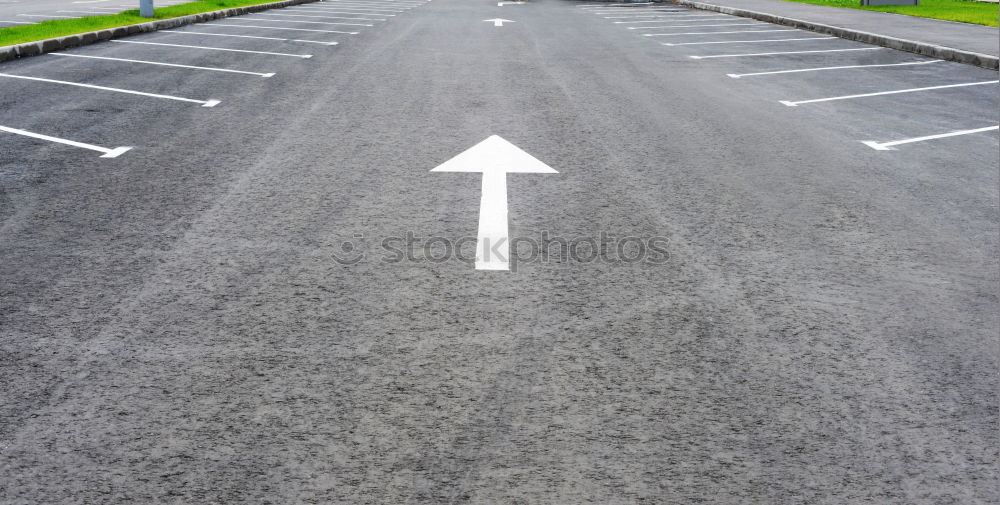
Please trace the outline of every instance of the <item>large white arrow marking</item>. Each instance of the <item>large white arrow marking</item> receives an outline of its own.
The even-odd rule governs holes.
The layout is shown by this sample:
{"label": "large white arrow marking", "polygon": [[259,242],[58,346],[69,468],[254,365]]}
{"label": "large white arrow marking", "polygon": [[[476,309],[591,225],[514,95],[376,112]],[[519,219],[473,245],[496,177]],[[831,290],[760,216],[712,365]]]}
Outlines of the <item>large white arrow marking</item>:
{"label": "large white arrow marking", "polygon": [[488,19],[483,21],[486,22],[493,22],[495,27],[502,27],[504,22],[511,23],[515,22],[515,21],[503,19],[501,18],[492,18],[494,19]]}
{"label": "large white arrow marking", "polygon": [[506,182],[506,173],[559,173],[549,166],[497,135],[493,135],[437,167],[431,172],[482,172],[482,189],[475,269],[481,270],[509,270],[510,245],[508,239],[508,208]]}

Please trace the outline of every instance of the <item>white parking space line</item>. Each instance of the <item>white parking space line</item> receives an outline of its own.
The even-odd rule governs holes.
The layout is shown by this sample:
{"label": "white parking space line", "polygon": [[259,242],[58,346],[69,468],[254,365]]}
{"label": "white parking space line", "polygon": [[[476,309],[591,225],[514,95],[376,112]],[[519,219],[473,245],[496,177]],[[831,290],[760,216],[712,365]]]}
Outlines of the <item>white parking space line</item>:
{"label": "white parking space line", "polygon": [[151,93],[125,89],[100,86],[82,83],[18,75],[4,73],[0,73],[0,77],[4,77],[18,79],[57,84],[121,93],[148,97],[199,104],[204,107],[214,107],[221,102],[213,99],[205,100],[192,99],[167,95]]}
{"label": "white parking space line", "polygon": [[718,44],[752,43],[774,42],[795,41],[818,40],[830,40],[839,38],[837,37],[809,37],[807,38],[797,38],[775,39],[751,40],[723,41],[688,42],[680,43],[661,43],[662,45],[669,46],[705,45]]}
{"label": "white parking space line", "polygon": [[945,62],[942,60],[927,60],[929,61],[905,62],[901,63],[881,64],[850,65],[842,66],[822,67],[760,72],[741,74],[726,74],[732,78],[740,78],[754,76],[772,75],[807,72],[847,69],[883,67],[909,66],[918,65],[922,65]]}
{"label": "white parking space line", "polygon": [[51,18],[64,18],[73,19],[78,18],[75,16],[71,16],[49,15],[44,15],[22,14],[18,14],[18,16],[27,17]]}
{"label": "white parking space line", "polygon": [[645,34],[642,36],[651,37],[667,36],[688,35],[704,35],[723,34],[746,33],[763,33],[778,32],[799,31],[795,29],[768,29],[766,30],[748,30],[726,31],[702,32],[665,33]]}
{"label": "white parking space line", "polygon": [[[331,46],[340,44],[337,42],[329,42],[305,40],[272,37],[258,36],[227,34],[200,32],[193,31],[165,30],[160,30],[161,33],[168,33],[222,37],[239,38],[244,38],[264,40],[286,41],[317,44]],[[311,55],[287,55],[306,58],[311,57]],[[265,53],[263,54],[282,54],[280,53]],[[185,47],[192,47],[190,46],[182,46]],[[206,47],[205,49],[211,49]],[[220,48],[220,50],[225,50]]]}
{"label": "white parking space line", "polygon": [[176,64],[143,60],[138,60],[108,57],[84,55],[61,52],[49,53],[50,56],[55,56],[81,58],[123,62],[143,64],[189,69],[201,70],[228,73],[252,75],[264,78],[274,77],[275,73],[263,73],[230,69]]}
{"label": "white parking space line", "polygon": [[36,24],[36,22],[26,22],[12,21],[8,21],[0,20],[0,23],[20,24]]}
{"label": "white parking space line", "polygon": [[354,15],[371,16],[375,15],[387,17],[395,17],[397,14],[392,14],[377,12],[363,12],[351,11],[344,9],[332,10],[318,9],[309,9],[303,8],[294,10],[288,9],[288,12],[306,12],[314,14],[324,13],[325,14],[345,14]]}
{"label": "white parking space line", "polygon": [[336,26],[351,26],[371,27],[375,26],[371,24],[359,23],[336,22],[322,21],[296,20],[273,19],[269,19],[253,17],[245,20],[256,22],[292,23],[295,24],[314,24]]}
{"label": "white parking space line", "polygon": [[374,11],[376,12],[381,11],[399,13],[405,12],[406,9],[380,8],[381,7],[368,7],[357,5],[350,5],[345,4],[334,7],[326,7],[316,6],[300,7],[299,9],[321,10],[334,9],[342,9],[357,10]]}
{"label": "white parking space line", "polygon": [[[721,20],[729,16],[722,16],[712,14],[714,15],[692,15],[688,16],[686,15],[682,21],[687,22],[693,20],[690,18],[711,18],[711,20]],[[614,21],[613,24],[632,24],[655,23],[661,23],[666,22],[661,19],[659,20],[629,21]]]}
{"label": "white parking space line", "polygon": [[86,11],[66,10],[59,10],[55,12],[61,13],[78,14],[84,14],[100,16],[112,14],[114,13],[110,12]]}
{"label": "white parking space line", "polygon": [[673,25],[645,27],[626,27],[630,30],[645,30],[652,29],[675,28],[693,28],[708,27],[731,26],[759,26],[768,25],[765,23],[724,23],[722,24],[692,25]]}
{"label": "white parking space line", "polygon": [[966,130],[962,130],[946,133],[913,138],[887,142],[865,141],[860,142],[876,150],[884,151],[895,150],[895,146],[912,143],[951,137],[1000,130],[1000,125],[996,125],[988,127]]}
{"label": "white parking space line", "polygon": [[779,102],[787,106],[796,106],[804,104],[843,100],[858,98],[887,95],[926,91],[951,88],[998,84],[1000,81],[996,80],[992,81],[988,81],[935,86],[878,92],[815,99],[796,101],[781,100]]}
{"label": "white parking space line", "polygon": [[[295,31],[310,32],[327,33],[353,35],[360,33],[358,32],[353,32],[330,30],[311,29],[301,28],[282,27],[251,25],[242,24],[241,20],[229,18],[229,23],[213,23],[204,25],[204,27],[209,28],[225,27],[230,28],[236,27],[241,28],[269,29],[274,30]],[[236,24],[229,24],[234,22],[239,22]]]}
{"label": "white parking space line", "polygon": [[835,49],[823,50],[810,50],[794,51],[772,52],[756,53],[734,54],[710,55],[705,56],[695,55],[690,55],[689,58],[694,59],[734,58],[741,57],[753,57],[779,55],[838,52],[880,50],[887,49],[882,47],[868,47],[864,48]]}
{"label": "white parking space line", "polygon": [[115,158],[128,151],[133,148],[129,147],[106,148],[90,144],[59,138],[0,125],[0,131],[66,145],[90,150],[102,153],[101,158]]}
{"label": "white parking space line", "polygon": [[[314,55],[308,54],[296,54],[258,51],[234,49],[205,46],[186,45],[163,43],[135,41],[117,40],[111,40],[108,42],[119,43],[137,44],[158,46],[209,50],[244,53],[259,54],[278,56],[296,57],[306,59]],[[184,32],[177,32],[180,33],[186,33]],[[186,32],[193,33],[195,32]]]}
{"label": "white parking space line", "polygon": [[344,20],[367,21],[385,21],[385,19],[378,18],[350,17],[326,16],[283,14],[260,13],[257,16],[295,17],[294,18],[324,19],[339,19]]}

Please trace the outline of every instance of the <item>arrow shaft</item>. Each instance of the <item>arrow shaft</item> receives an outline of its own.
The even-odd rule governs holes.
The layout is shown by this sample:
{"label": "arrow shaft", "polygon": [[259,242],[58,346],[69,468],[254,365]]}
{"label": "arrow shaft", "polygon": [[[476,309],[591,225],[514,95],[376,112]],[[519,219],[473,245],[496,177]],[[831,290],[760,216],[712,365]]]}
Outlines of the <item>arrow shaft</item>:
{"label": "arrow shaft", "polygon": [[482,176],[482,189],[477,246],[476,269],[481,270],[509,270],[509,265],[508,210],[506,174],[502,172],[484,172]]}
{"label": "arrow shaft", "polygon": [[494,26],[497,27],[502,27],[503,25],[501,20],[497,19],[498,20],[494,20]]}

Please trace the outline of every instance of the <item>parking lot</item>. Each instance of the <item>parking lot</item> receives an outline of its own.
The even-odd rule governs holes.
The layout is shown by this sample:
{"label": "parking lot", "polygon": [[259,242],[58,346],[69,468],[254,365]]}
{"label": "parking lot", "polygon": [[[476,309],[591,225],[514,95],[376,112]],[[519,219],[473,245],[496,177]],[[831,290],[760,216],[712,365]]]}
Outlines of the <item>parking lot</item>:
{"label": "parking lot", "polygon": [[[0,131],[4,136],[18,135],[12,156],[33,156],[28,152],[42,147],[42,155],[49,149],[83,149],[103,158],[115,158],[141,146],[142,141],[118,138],[101,132],[102,115],[75,116],[71,114],[57,123],[34,119],[33,110],[69,107],[98,111],[117,107],[140,110],[148,114],[164,114],[182,107],[218,108],[204,113],[223,114],[229,103],[230,90],[266,89],[269,81],[248,85],[247,80],[270,78],[336,50],[349,50],[350,39],[368,30],[376,30],[425,2],[401,0],[327,0],[319,2],[165,30],[7,63],[0,67],[0,101],[4,106],[0,115]],[[27,93],[45,90],[39,100],[22,100]]]}
{"label": "parking lot", "polygon": [[859,145],[878,150],[906,150],[920,144],[929,149],[953,149],[996,154],[999,104],[997,72],[981,68],[936,59],[745,18],[665,4],[641,5],[583,3],[576,6],[580,12],[600,17],[633,36],[648,38],[651,44],[660,44],[673,55],[681,55],[718,72],[719,80],[732,80],[733,93],[745,93],[748,99],[790,108],[788,114],[817,114],[817,120],[832,121],[858,132]]}

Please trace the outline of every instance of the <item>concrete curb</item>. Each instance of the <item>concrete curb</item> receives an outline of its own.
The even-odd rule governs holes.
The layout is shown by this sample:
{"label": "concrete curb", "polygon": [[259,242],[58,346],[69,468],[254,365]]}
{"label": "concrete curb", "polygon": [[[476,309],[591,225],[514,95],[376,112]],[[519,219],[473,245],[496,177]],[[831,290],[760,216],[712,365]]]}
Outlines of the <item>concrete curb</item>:
{"label": "concrete curb", "polygon": [[684,5],[698,9],[711,11],[754,19],[834,36],[845,39],[876,45],[923,55],[935,58],[978,66],[993,70],[1000,68],[1000,57],[921,42],[903,39],[850,29],[759,12],[686,0],[672,0],[668,3]]}
{"label": "concrete curb", "polygon": [[23,57],[33,56],[112,39],[124,37],[135,34],[179,27],[185,25],[210,21],[227,17],[237,16],[272,9],[313,2],[318,0],[285,0],[278,2],[248,6],[208,12],[186,16],[112,28],[32,42],[0,47],[0,62]]}

